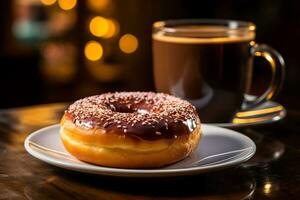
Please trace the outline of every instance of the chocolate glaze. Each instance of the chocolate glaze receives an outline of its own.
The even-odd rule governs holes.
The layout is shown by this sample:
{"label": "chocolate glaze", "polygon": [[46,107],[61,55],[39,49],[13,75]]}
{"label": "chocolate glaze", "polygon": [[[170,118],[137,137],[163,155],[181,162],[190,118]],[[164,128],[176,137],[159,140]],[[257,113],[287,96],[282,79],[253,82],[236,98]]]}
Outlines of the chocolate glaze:
{"label": "chocolate glaze", "polygon": [[198,116],[194,107],[188,102],[166,94],[149,92],[121,92],[119,93],[110,93],[88,97],[75,102],[66,110],[65,115],[68,119],[72,120],[76,126],[87,129],[101,128],[105,130],[107,134],[112,132],[145,140],[154,140],[163,138],[170,139],[181,135],[193,133],[193,131],[200,122]]}

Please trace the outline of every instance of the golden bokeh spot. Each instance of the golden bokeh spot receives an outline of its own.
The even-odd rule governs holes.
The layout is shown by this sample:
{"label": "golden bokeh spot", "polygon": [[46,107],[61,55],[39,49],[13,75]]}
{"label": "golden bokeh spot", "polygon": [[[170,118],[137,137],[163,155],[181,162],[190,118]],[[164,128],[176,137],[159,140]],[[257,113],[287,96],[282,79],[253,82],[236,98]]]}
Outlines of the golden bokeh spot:
{"label": "golden bokeh spot", "polygon": [[55,0],[41,0],[41,3],[44,5],[48,6],[52,5],[57,1]]}
{"label": "golden bokeh spot", "polygon": [[91,9],[97,11],[105,9],[108,5],[109,4],[109,0],[88,0],[87,2],[87,6]]}
{"label": "golden bokeh spot", "polygon": [[92,34],[98,37],[102,37],[108,33],[109,31],[109,25],[110,27],[108,20],[102,17],[98,16],[91,19],[89,26],[90,30],[90,31]]}
{"label": "golden bokeh spot", "polygon": [[118,22],[112,19],[107,19],[108,26],[108,30],[106,34],[103,35],[103,38],[110,38],[118,34],[119,30],[119,26]]}
{"label": "golden bokeh spot", "polygon": [[138,47],[138,40],[134,35],[130,34],[126,34],[122,36],[119,41],[119,46],[122,52],[123,51],[125,53],[130,54],[128,53],[133,53]]}
{"label": "golden bokeh spot", "polygon": [[102,57],[103,53],[103,49],[100,43],[95,41],[89,41],[85,46],[84,53],[87,59],[88,59],[92,61],[96,61],[100,59]]}
{"label": "golden bokeh spot", "polygon": [[255,46],[256,45],[255,41],[251,41],[250,44],[251,46]]}
{"label": "golden bokeh spot", "polygon": [[256,29],[255,25],[251,25],[250,27],[249,25],[249,30],[252,31],[254,31]]}
{"label": "golden bokeh spot", "polygon": [[58,0],[58,4],[60,8],[64,10],[68,10],[72,9],[76,6],[77,0]]}
{"label": "golden bokeh spot", "polygon": [[270,194],[272,190],[272,184],[268,182],[264,185],[263,192],[266,194]]}

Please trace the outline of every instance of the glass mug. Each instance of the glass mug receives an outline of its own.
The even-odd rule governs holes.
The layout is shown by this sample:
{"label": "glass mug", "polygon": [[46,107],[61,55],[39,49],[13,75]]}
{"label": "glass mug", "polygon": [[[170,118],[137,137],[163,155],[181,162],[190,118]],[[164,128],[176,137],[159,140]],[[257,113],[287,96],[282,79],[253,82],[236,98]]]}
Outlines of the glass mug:
{"label": "glass mug", "polygon": [[[188,20],[174,20],[155,22],[153,28],[152,38],[155,87],[158,92],[165,92],[180,97],[189,101],[196,107],[202,121],[208,123],[227,123],[231,122],[237,112],[243,110],[250,109],[255,106],[273,98],[278,92],[282,85],[284,77],[284,61],[281,55],[276,51],[267,45],[255,43],[255,25],[250,22],[234,21],[230,20],[196,19]],[[272,78],[269,86],[265,92],[254,100],[247,99],[247,94],[250,89],[252,76],[253,58],[257,56],[265,58],[271,66]]]}

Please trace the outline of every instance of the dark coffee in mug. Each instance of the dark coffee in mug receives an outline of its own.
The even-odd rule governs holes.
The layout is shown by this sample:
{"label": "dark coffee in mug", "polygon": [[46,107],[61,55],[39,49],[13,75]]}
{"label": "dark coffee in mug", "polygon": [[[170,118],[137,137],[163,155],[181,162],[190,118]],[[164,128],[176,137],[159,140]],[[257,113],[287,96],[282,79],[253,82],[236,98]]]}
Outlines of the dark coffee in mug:
{"label": "dark coffee in mug", "polygon": [[254,30],[249,30],[242,32],[229,31],[230,29],[223,25],[179,25],[169,25],[174,31],[167,32],[162,29],[154,31],[153,36],[153,58],[155,85],[158,92],[165,92],[180,97],[189,101],[197,108],[200,117],[203,122],[220,123],[226,123],[230,122],[238,111],[241,110],[244,99],[244,95],[249,91],[251,82],[253,56],[251,54],[251,49],[254,44]]}

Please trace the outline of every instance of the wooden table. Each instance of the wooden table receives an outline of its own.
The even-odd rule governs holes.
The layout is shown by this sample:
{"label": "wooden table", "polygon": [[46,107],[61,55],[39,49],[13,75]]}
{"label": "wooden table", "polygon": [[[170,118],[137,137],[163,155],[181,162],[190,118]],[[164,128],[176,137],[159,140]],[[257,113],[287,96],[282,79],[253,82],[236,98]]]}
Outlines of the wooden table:
{"label": "wooden table", "polygon": [[300,112],[290,112],[285,120],[279,123],[263,127],[241,131],[254,139],[258,146],[258,151],[254,159],[250,160],[247,165],[207,174],[188,177],[159,179],[155,178],[139,179],[110,177],[84,174],[65,170],[44,163],[34,158],[27,153],[23,146],[24,139],[33,131],[45,126],[58,123],[66,104],[51,104],[30,107],[11,109],[0,111],[0,199],[35,199],[39,200],[56,199],[124,199],[208,199],[212,200],[221,199],[280,199],[293,200],[300,199]]}

